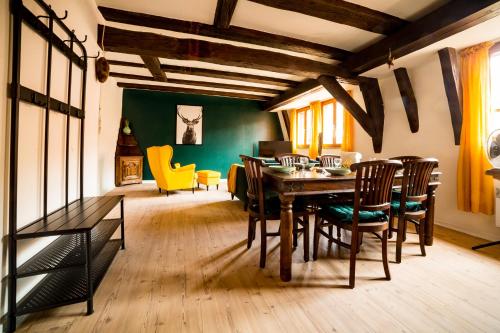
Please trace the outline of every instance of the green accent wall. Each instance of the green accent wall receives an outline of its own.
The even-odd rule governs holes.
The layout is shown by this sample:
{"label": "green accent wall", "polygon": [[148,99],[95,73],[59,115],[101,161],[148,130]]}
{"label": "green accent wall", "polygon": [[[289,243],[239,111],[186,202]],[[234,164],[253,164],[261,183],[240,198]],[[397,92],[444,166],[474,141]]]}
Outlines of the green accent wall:
{"label": "green accent wall", "polygon": [[[196,163],[196,170],[208,169],[220,171],[225,179],[229,168],[232,163],[240,163],[239,155],[244,154],[252,156],[257,153],[257,145],[259,140],[283,140],[278,117],[276,113],[263,112],[256,101],[219,97],[171,93],[142,90],[125,89],[123,95],[123,116],[129,119],[132,130],[145,156],[144,171],[144,179],[148,180],[153,179],[146,159],[146,148],[151,146],[170,145],[174,148],[173,162],[178,162],[182,165]],[[185,105],[198,105],[203,106],[203,145],[175,145],[176,129],[176,109],[178,104]]]}

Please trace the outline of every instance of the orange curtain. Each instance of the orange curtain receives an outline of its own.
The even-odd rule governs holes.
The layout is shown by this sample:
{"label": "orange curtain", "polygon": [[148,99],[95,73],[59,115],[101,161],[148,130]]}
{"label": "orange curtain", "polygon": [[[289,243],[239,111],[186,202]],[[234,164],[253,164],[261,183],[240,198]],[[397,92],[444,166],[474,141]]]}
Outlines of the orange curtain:
{"label": "orange curtain", "polygon": [[296,120],[297,118],[296,113],[296,109],[292,109],[289,114],[290,122],[290,127],[289,140],[291,141],[292,145],[292,152],[295,153],[297,152],[297,145],[296,134],[297,136],[296,130],[297,132],[296,125]]}
{"label": "orange curtain", "polygon": [[343,130],[344,128],[341,146],[341,150],[343,151],[352,152],[354,149],[354,119],[350,113],[345,109],[344,108],[343,117]]}
{"label": "orange curtain", "polygon": [[315,159],[318,157],[319,143],[319,135],[322,131],[322,105],[320,101],[315,101],[310,103],[310,107],[312,112],[312,135],[311,142],[309,146],[309,156],[311,159]]}
{"label": "orange curtain", "polygon": [[461,76],[463,92],[463,117],[457,175],[457,203],[460,210],[476,213],[480,212],[491,216],[494,212],[494,189],[492,177],[485,175],[485,171],[492,167],[487,159],[486,147],[487,129],[487,117],[490,110],[489,79],[489,48],[494,44],[487,42],[466,49],[461,52]]}

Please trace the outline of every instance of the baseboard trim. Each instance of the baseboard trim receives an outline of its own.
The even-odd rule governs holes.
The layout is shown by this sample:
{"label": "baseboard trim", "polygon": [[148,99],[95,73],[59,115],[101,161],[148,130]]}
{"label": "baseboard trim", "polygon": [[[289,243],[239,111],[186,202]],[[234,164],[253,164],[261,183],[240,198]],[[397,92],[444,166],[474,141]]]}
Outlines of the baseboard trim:
{"label": "baseboard trim", "polygon": [[435,224],[440,226],[460,232],[476,237],[484,239],[490,241],[496,241],[500,239],[498,235],[490,233],[478,232],[476,230],[476,232],[455,226],[445,222],[444,221],[435,219]]}

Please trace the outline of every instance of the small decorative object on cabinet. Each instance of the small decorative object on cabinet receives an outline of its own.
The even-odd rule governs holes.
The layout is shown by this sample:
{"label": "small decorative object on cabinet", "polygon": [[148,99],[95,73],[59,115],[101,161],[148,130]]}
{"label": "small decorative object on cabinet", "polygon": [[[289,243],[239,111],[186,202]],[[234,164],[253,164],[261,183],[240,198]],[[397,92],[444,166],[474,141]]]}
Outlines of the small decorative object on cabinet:
{"label": "small decorative object on cabinet", "polygon": [[143,155],[133,134],[129,126],[129,120],[122,118],[118,138],[115,156],[115,185],[118,186],[142,183],[143,173]]}

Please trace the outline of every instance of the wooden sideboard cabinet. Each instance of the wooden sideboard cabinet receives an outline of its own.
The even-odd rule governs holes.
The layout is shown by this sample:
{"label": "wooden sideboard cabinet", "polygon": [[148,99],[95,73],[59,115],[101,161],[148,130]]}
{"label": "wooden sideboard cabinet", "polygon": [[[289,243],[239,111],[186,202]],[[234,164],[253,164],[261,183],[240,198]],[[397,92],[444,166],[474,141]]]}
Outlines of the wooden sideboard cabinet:
{"label": "wooden sideboard cabinet", "polygon": [[142,183],[143,177],[143,154],[130,128],[127,120],[122,118],[120,127],[115,155],[115,185],[119,186]]}
{"label": "wooden sideboard cabinet", "polygon": [[142,183],[143,175],[143,156],[115,156],[115,185],[118,186]]}

